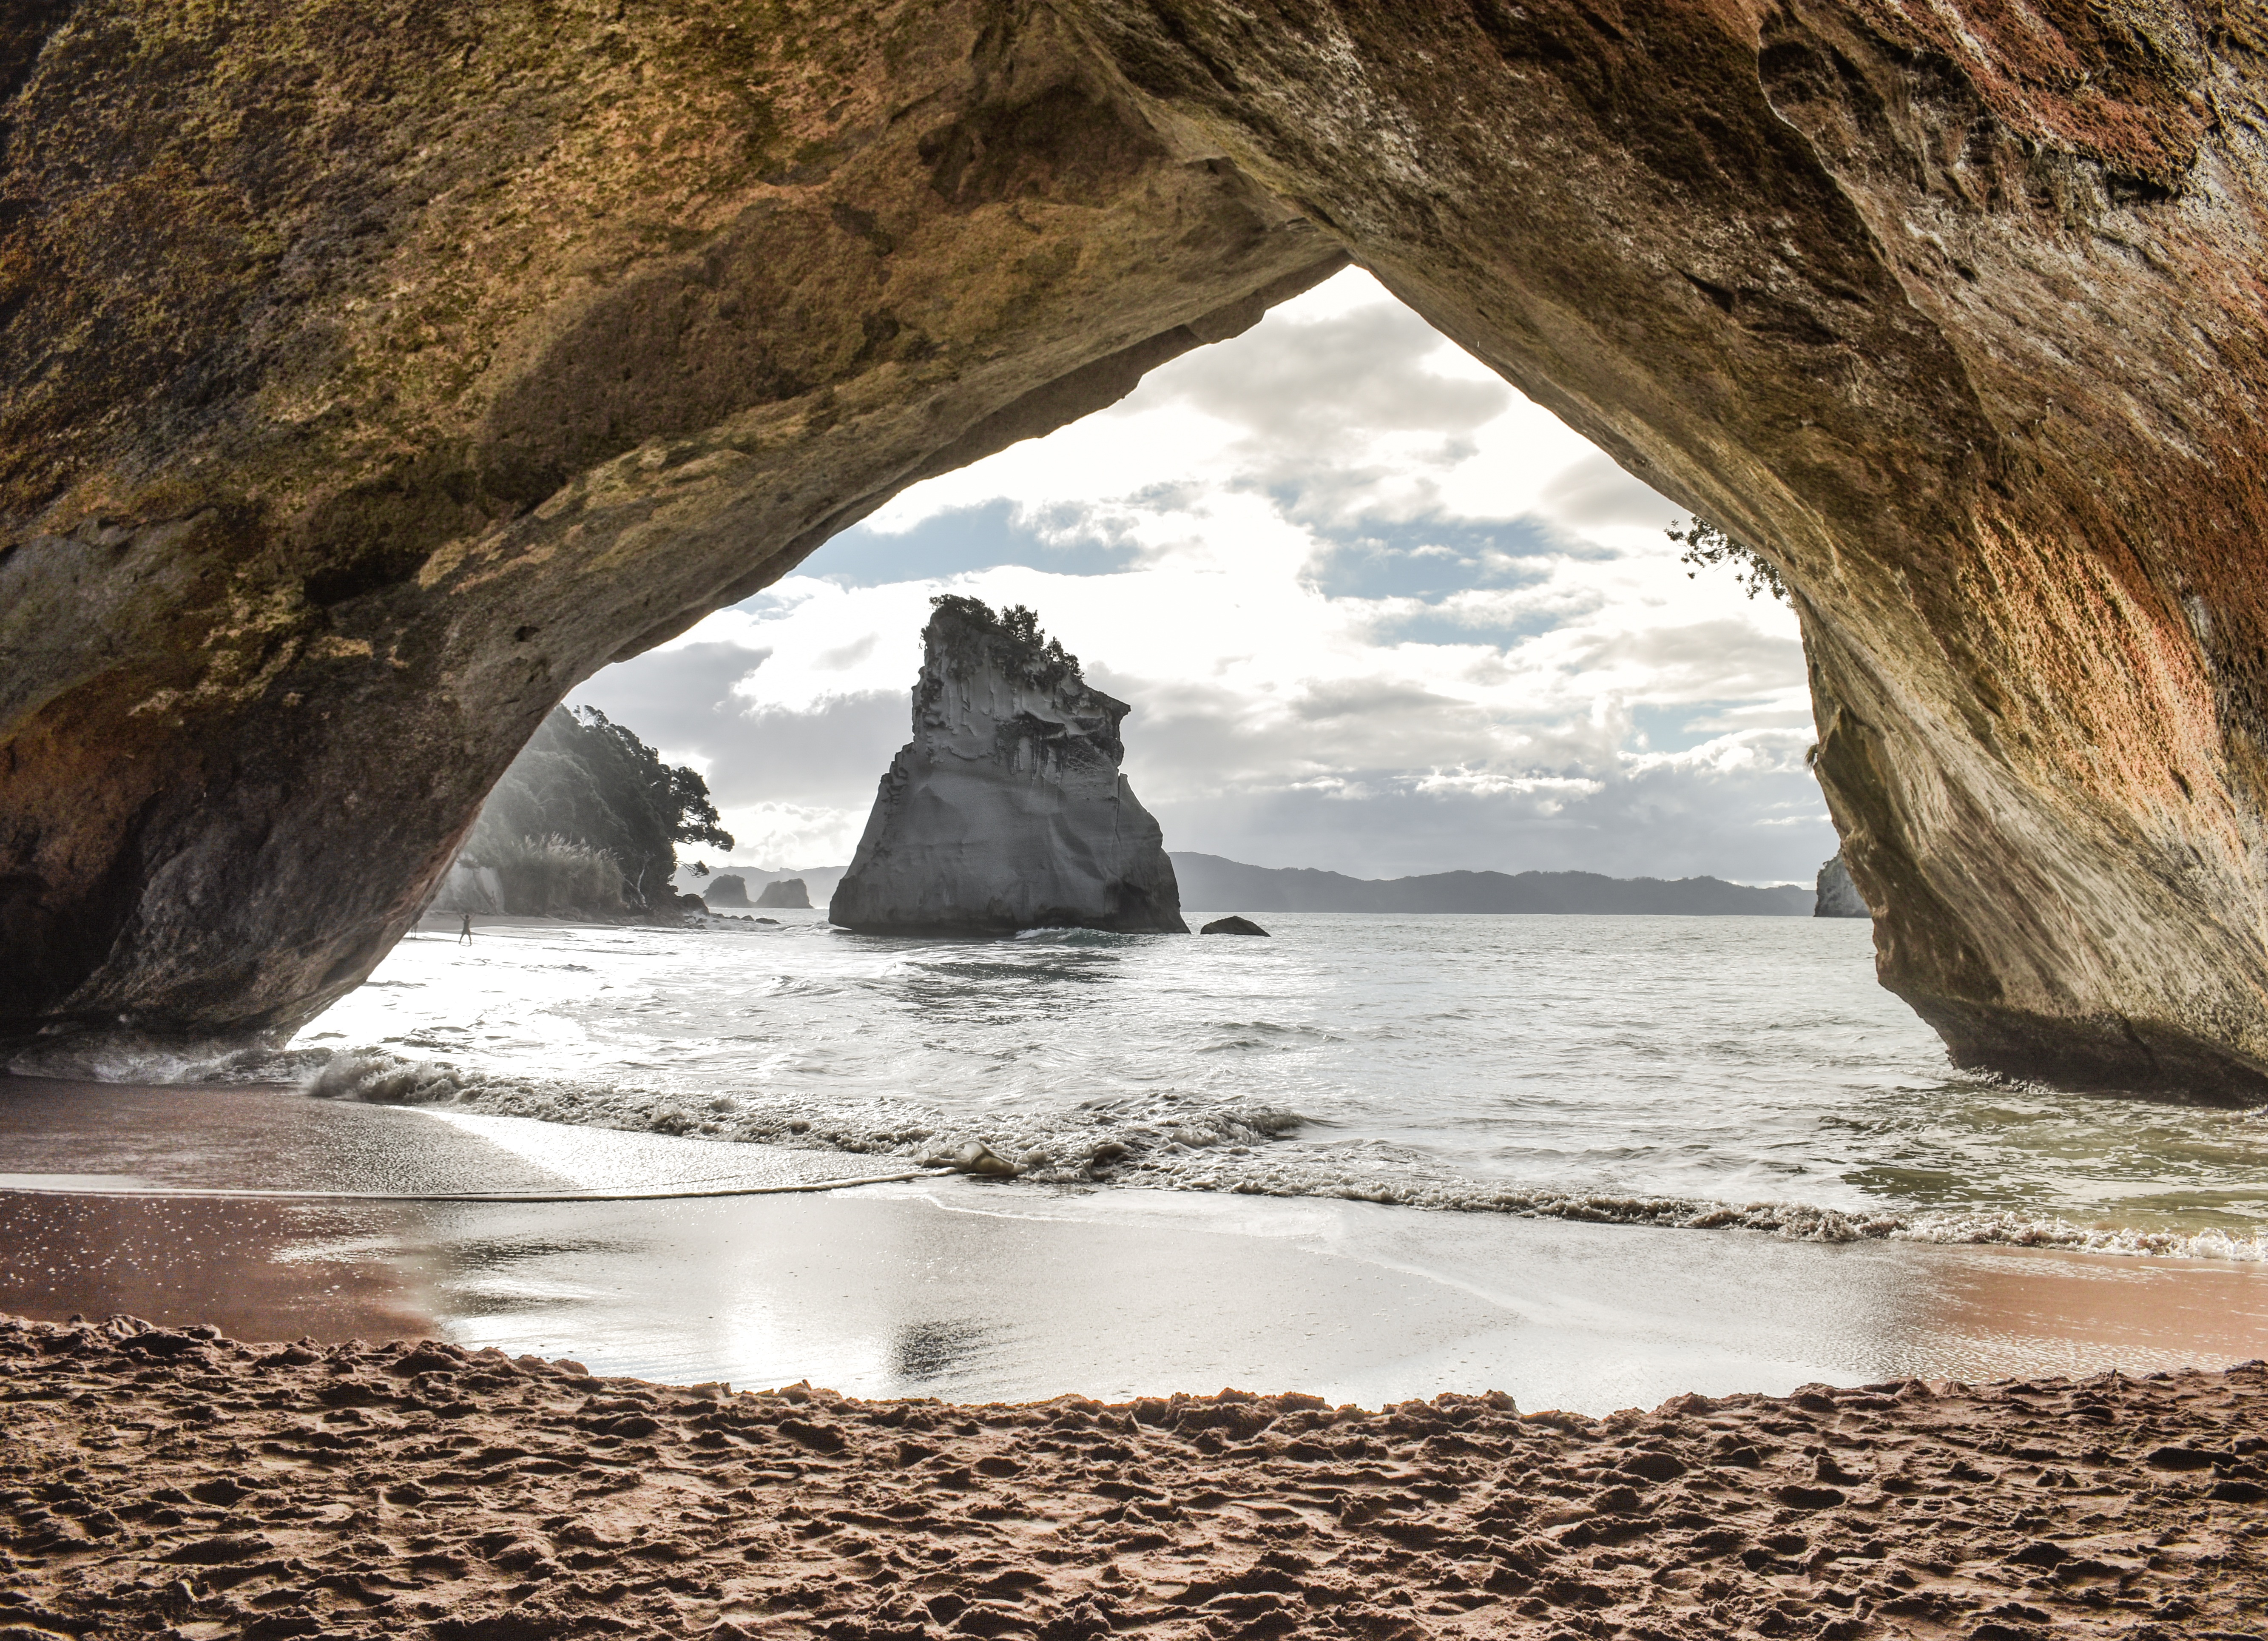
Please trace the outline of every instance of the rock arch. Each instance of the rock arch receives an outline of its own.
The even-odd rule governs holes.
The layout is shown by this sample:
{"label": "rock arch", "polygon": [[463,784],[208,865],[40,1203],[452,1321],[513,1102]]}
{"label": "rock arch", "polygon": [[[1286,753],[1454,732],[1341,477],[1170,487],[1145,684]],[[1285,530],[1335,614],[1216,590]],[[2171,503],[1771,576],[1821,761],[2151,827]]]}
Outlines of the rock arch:
{"label": "rock arch", "polygon": [[1876,924],[1881,972],[1969,1063],[2080,1083],[2249,1099],[2268,1091],[2268,932],[2263,916],[2268,612],[2261,605],[2264,31],[2220,0],[1959,1],[1487,0],[1418,8],[1334,0],[474,0],[338,7],[307,0],[194,11],[153,0],[47,0],[0,26],[0,1039],[112,1032],[239,1041],[290,1030],[362,978],[399,935],[513,750],[576,681],[769,582],[902,487],[1110,402],[1158,362],[1233,332],[1350,260],[1650,483],[1767,552],[1797,594],[1820,722],[1820,774]]}

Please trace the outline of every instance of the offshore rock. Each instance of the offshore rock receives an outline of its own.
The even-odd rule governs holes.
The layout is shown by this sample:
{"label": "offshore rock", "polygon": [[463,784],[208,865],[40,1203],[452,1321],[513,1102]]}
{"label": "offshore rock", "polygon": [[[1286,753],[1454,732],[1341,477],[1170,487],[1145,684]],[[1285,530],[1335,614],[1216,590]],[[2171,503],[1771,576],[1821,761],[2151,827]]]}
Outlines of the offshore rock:
{"label": "offshore rock", "polygon": [[736,874],[721,874],[711,879],[701,894],[700,898],[710,907],[747,908],[750,905],[744,878]]}
{"label": "offshore rock", "polygon": [[1865,918],[1872,914],[1858,890],[1839,853],[1822,864],[1817,876],[1815,917]]}
{"label": "offshore rock", "polygon": [[765,885],[755,904],[761,909],[810,909],[812,904],[806,885],[801,878],[789,878],[772,881]]}
{"label": "offshore rock", "polygon": [[1039,927],[1083,927],[1126,932],[1187,932],[1160,829],[1119,770],[1125,704],[1088,687],[1058,642],[1042,641],[1031,611],[1012,607],[1004,619],[974,599],[939,597],[924,634],[924,665],[913,695],[913,737],[883,776],[864,837],[828,908],[831,923],[866,933],[1005,932]]}
{"label": "offshore rock", "polygon": [[1268,938],[1268,931],[1256,924],[1239,915],[1231,915],[1204,924],[1199,932],[1204,935],[1223,935]]}

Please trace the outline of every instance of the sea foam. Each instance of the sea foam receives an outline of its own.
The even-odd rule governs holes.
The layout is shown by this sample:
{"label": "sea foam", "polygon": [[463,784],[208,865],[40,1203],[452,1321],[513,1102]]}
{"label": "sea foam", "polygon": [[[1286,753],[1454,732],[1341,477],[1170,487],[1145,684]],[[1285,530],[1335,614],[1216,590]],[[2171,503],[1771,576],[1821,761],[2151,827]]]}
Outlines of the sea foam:
{"label": "sea foam", "polygon": [[[1352,1200],[1445,1211],[1480,1212],[1689,1230],[1742,1230],[1792,1240],[1837,1243],[1876,1240],[2043,1248],[2138,1256],[2268,1262],[2268,1236],[2213,1229],[2193,1232],[2091,1227],[2054,1217],[2014,1213],[1847,1209],[1773,1200],[1746,1202],[1508,1184],[1454,1173],[1430,1159],[1383,1142],[1303,1142],[1300,1115],[1273,1107],[1164,1093],[1096,1100],[1057,1113],[1003,1113],[981,1122],[902,1098],[825,1102],[756,1093],[709,1093],[514,1075],[367,1050],[325,1054],[319,1050],[270,1063],[270,1072],[313,1068],[303,1085],[314,1097],[456,1109],[590,1126],[940,1164],[973,1143],[1015,1164],[1026,1181]],[[240,1059],[232,1072],[247,1078],[257,1067]]]}

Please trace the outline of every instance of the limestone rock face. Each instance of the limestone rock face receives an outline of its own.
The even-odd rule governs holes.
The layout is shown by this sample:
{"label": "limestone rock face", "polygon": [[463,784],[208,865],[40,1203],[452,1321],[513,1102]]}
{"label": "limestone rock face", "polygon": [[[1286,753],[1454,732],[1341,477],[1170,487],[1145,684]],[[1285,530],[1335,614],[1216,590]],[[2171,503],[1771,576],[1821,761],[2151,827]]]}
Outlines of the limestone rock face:
{"label": "limestone rock face", "polygon": [[1011,611],[1005,622],[975,600],[940,598],[924,634],[925,659],[913,697],[913,737],[884,775],[865,835],[828,909],[831,923],[865,932],[1002,932],[1037,927],[1086,927],[1130,932],[1187,932],[1160,829],[1119,771],[1127,705],[1088,687],[1058,644],[1042,644],[1028,611]]}
{"label": "limestone rock face", "polygon": [[763,887],[755,903],[756,907],[767,909],[810,909],[812,904],[806,885],[800,877],[773,880]]}
{"label": "limestone rock face", "polygon": [[1871,916],[1871,913],[1838,853],[1822,864],[1817,876],[1815,916],[1849,918]]}
{"label": "limestone rock face", "polygon": [[0,29],[0,1041],[81,1033],[273,1040],[366,975],[446,871],[484,791],[576,681],[764,585],[902,488],[1108,404],[1160,362],[1235,330],[1351,259],[1650,486],[1764,553],[1791,587],[1806,637],[1826,796],[1874,922],[1880,973],[1970,1064],[2080,1085],[2252,1099],[2268,1085],[2268,26],[2228,0],[1942,0],[1924,8],[1861,0],[1475,0],[1453,7],[1309,0],[632,1],[594,6],[81,0],[16,7]]}
{"label": "limestone rock face", "polygon": [[188,10],[158,0],[0,7],[0,1045],[77,1037],[273,1043],[358,983],[399,938],[453,860],[483,796],[573,684],[769,584],[902,488],[1113,403],[1159,363],[1236,332],[1347,262],[1339,239],[1197,143],[1150,121],[1063,16],[1028,4],[664,0],[534,10],[482,0],[340,8],[302,0]]}

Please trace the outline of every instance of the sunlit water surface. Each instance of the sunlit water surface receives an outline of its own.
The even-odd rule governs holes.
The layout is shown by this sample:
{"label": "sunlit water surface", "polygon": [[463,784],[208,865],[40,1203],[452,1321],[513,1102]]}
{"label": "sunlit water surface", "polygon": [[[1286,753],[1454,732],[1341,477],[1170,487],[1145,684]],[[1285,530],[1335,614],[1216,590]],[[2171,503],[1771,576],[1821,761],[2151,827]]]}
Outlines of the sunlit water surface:
{"label": "sunlit water surface", "polygon": [[975,1137],[1046,1176],[1484,1208],[1690,1223],[1705,1204],[1799,1203],[1877,1234],[2024,1242],[2094,1231],[2093,1246],[2257,1258],[2268,1225],[2268,1121],[2257,1114],[2046,1092],[1954,1073],[1934,1034],[1876,982],[1865,921],[1720,917],[1273,916],[1269,939],[1045,932],[995,941],[880,939],[831,930],[818,913],[787,913],[781,923],[682,931],[519,923],[484,926],[468,946],[438,930],[412,934],[365,985],[303,1034],[298,1046],[386,1051],[475,1074],[455,1103],[553,1119],[916,1156]]}

